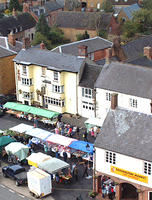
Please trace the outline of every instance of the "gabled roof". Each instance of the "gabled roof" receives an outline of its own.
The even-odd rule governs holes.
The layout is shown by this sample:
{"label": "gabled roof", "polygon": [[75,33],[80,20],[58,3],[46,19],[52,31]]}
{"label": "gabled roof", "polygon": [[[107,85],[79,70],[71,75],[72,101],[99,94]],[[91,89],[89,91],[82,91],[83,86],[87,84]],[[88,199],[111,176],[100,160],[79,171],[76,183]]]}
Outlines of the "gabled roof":
{"label": "gabled roof", "polygon": [[18,52],[22,49],[22,42],[18,41],[16,41],[16,45],[14,46],[13,47],[10,43],[9,45],[8,38],[6,37],[0,36],[0,47],[7,48],[5,49],[10,50],[17,53]]}
{"label": "gabled roof", "polygon": [[16,53],[6,49],[2,47],[0,47],[0,58],[1,58],[9,56],[15,55]]}
{"label": "gabled roof", "polygon": [[91,38],[87,39],[74,42],[66,44],[59,46],[51,51],[55,52],[53,51],[57,52],[69,54],[73,55],[78,56],[78,47],[83,45],[87,46],[87,52],[89,53],[104,49],[112,47],[113,43],[107,40],[100,37],[93,37],[95,38]]}
{"label": "gabled roof", "polygon": [[137,4],[133,4],[129,6],[125,7],[122,8],[123,11],[129,19],[132,19],[133,17],[134,12],[138,11],[139,9],[140,11],[140,8],[138,4],[136,3]]}
{"label": "gabled roof", "polygon": [[33,65],[43,66],[53,70],[60,71],[79,72],[80,68],[84,62],[85,59],[79,58],[78,58],[75,56],[73,56],[65,54],[57,53],[46,50],[43,50],[34,48],[30,48],[26,50],[22,49],[14,59],[15,62],[20,63],[25,63],[28,65],[35,64]]}
{"label": "gabled roof", "polygon": [[145,98],[152,99],[152,68],[148,67],[141,67],[136,65],[126,64],[119,62],[112,62],[112,63],[104,65],[102,70],[95,84],[95,87],[121,93]]}
{"label": "gabled roof", "polygon": [[152,68],[152,59],[148,59],[146,56],[142,56],[130,62],[129,63],[141,66],[145,66],[150,67]]}
{"label": "gabled roof", "polygon": [[152,128],[152,115],[143,114],[138,112],[130,111],[121,109],[117,109],[115,110],[110,110],[103,124],[102,129],[102,134],[98,135],[94,144],[96,148],[97,147],[107,150],[119,153],[125,155],[148,161],[152,162],[152,136],[151,132]]}
{"label": "gabled roof", "polygon": [[102,69],[102,66],[98,65],[96,65],[96,64],[92,62],[92,63],[90,62],[89,64],[89,62],[85,64],[85,68],[84,69],[83,74],[79,83],[79,86],[84,87],[85,87],[89,88],[94,89],[94,85],[96,80],[100,73]]}
{"label": "gabled roof", "polygon": [[69,28],[86,29],[92,30],[96,29],[97,24],[99,28],[105,29],[109,26],[112,16],[113,15],[109,13],[93,12],[76,12],[72,11],[68,12],[64,11],[59,13],[58,14],[56,24],[57,26],[65,28]]}
{"label": "gabled roof", "polygon": [[137,39],[127,43],[127,44],[122,46],[124,52],[127,58],[127,60],[128,62],[136,59],[142,56],[140,55],[143,55],[144,49],[144,47],[149,46],[151,46],[152,48],[152,35],[146,35],[148,36],[144,36],[140,37]]}
{"label": "gabled roof", "polygon": [[113,4],[111,5],[131,5],[139,2],[137,1],[139,0],[126,0],[128,1],[122,0],[115,1],[117,0],[111,0],[109,1]]}
{"label": "gabled roof", "polygon": [[35,27],[36,23],[33,17],[28,13],[22,13],[24,14],[17,15],[17,17],[12,16],[10,17],[5,17],[1,19],[0,20],[0,34],[3,36],[7,36],[10,32],[11,31],[14,29],[22,27],[22,31],[24,31],[33,27]]}

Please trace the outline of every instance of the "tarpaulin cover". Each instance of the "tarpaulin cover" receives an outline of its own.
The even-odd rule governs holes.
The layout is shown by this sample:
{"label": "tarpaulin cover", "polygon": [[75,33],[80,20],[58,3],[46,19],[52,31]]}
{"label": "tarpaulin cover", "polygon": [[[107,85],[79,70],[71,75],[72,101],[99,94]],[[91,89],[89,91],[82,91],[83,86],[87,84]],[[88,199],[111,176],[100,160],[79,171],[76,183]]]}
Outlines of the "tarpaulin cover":
{"label": "tarpaulin cover", "polygon": [[52,158],[52,157],[43,153],[39,152],[37,153],[32,153],[28,158],[27,156],[28,164],[33,166],[35,167],[38,167],[38,164]]}
{"label": "tarpaulin cover", "polygon": [[61,145],[69,147],[68,146],[74,141],[76,141],[76,139],[71,138],[67,137],[57,134],[53,134],[46,139],[46,140],[48,143],[52,143]]}
{"label": "tarpaulin cover", "polygon": [[27,113],[29,113],[34,115],[41,116],[48,118],[52,118],[57,116],[60,114],[57,112],[51,111],[39,108],[38,108],[31,106],[25,105],[18,103],[12,102],[8,102],[2,107],[14,110],[21,111]]}
{"label": "tarpaulin cover", "polygon": [[105,118],[100,119],[96,118],[90,118],[85,121],[85,125],[88,130],[93,127],[95,126],[102,127],[103,123]]}
{"label": "tarpaulin cover", "polygon": [[29,148],[25,145],[19,142],[13,142],[9,144],[5,147],[5,149],[8,155],[15,155],[20,161],[25,159],[27,156],[29,152]]}
{"label": "tarpaulin cover", "polygon": [[71,148],[82,151],[84,152],[93,154],[93,149],[94,147],[92,143],[90,143],[83,141],[76,141],[72,142],[69,146]]}
{"label": "tarpaulin cover", "polygon": [[25,132],[26,135],[31,135],[29,136],[36,137],[37,138],[45,141],[47,137],[53,134],[53,133],[50,132],[39,128],[34,128]]}
{"label": "tarpaulin cover", "polygon": [[9,129],[10,130],[20,133],[23,133],[34,128],[35,127],[22,123]]}
{"label": "tarpaulin cover", "polygon": [[69,167],[69,164],[61,160],[56,158],[52,158],[52,159],[47,160],[38,164],[38,167],[43,170],[49,173],[53,174],[65,168]]}
{"label": "tarpaulin cover", "polygon": [[5,146],[11,143],[11,142],[15,142],[17,141],[13,138],[8,136],[1,136],[0,139],[0,148]]}

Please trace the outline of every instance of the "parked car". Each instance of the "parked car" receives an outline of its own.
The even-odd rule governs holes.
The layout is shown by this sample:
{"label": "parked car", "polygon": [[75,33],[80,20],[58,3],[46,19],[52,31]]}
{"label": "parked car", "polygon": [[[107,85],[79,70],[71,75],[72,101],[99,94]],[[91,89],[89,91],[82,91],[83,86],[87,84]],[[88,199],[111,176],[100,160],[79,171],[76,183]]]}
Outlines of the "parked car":
{"label": "parked car", "polygon": [[24,167],[23,167],[19,165],[14,165],[10,166],[4,166],[2,169],[3,176],[7,178],[8,177],[13,179],[17,182],[16,183],[17,186],[22,185],[27,183],[27,173]]}

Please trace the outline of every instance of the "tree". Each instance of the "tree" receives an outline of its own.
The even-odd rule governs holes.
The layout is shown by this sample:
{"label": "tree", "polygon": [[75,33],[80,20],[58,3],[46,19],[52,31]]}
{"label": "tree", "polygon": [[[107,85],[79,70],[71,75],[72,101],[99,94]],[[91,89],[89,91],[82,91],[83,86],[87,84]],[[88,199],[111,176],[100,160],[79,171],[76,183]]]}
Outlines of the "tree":
{"label": "tree", "polygon": [[36,32],[38,32],[47,37],[48,37],[50,29],[48,25],[44,15],[42,14],[40,17],[38,22],[36,26]]}
{"label": "tree", "polygon": [[41,43],[43,41],[47,49],[51,49],[52,47],[51,48],[51,43],[47,38],[47,37],[43,35],[39,32],[36,32],[35,36],[34,37],[34,41],[33,39],[32,45],[34,45],[34,46]]}
{"label": "tree", "polygon": [[98,33],[99,36],[103,38],[107,39],[108,34],[106,30],[99,30]]}
{"label": "tree", "polygon": [[12,13],[13,8],[16,10],[21,11],[22,7],[21,9],[21,5],[20,5],[18,0],[10,0],[9,7],[9,9]]}
{"label": "tree", "polygon": [[108,0],[104,0],[102,5],[102,9],[106,12],[113,12],[114,8],[113,10],[113,6],[112,3]]}
{"label": "tree", "polygon": [[130,21],[126,21],[123,26],[123,34],[125,37],[126,38],[134,37],[135,35],[138,31],[138,25],[134,22]]}
{"label": "tree", "polygon": [[86,30],[84,34],[80,34],[76,35],[77,41],[85,39],[89,39],[90,37],[90,36]]}
{"label": "tree", "polygon": [[143,8],[146,9],[150,10],[151,8],[152,10],[152,1],[150,0],[143,0],[143,4],[142,2],[143,6]]}
{"label": "tree", "polygon": [[50,42],[53,44],[60,44],[64,42],[64,33],[58,28],[54,26],[55,27],[52,27],[50,32],[48,36],[48,39],[52,41]]}

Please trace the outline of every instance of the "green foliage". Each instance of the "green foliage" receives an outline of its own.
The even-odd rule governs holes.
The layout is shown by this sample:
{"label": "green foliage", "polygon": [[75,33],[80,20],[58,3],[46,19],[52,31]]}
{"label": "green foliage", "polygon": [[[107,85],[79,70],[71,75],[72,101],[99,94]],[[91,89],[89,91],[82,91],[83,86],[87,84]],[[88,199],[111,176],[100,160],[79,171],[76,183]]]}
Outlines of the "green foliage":
{"label": "green foliage", "polygon": [[48,36],[50,29],[48,25],[44,15],[42,14],[40,17],[38,22],[36,26],[36,32],[38,32],[47,37],[48,37]]}
{"label": "green foliage", "polygon": [[64,34],[60,29],[56,27],[52,27],[49,33],[48,38],[48,39],[52,41],[50,42],[53,44],[59,44],[64,42]]}
{"label": "green foliage", "polygon": [[106,12],[113,12],[114,8],[113,10],[113,6],[112,3],[108,0],[104,0],[102,5],[102,9]]}
{"label": "green foliage", "polygon": [[127,38],[134,37],[136,33],[138,30],[138,25],[131,21],[127,21],[124,23],[123,30],[123,35]]}
{"label": "green foliage", "polygon": [[34,37],[34,41],[33,39],[32,45],[34,45],[34,46],[41,43],[43,41],[47,49],[51,49],[52,47],[51,46],[51,42],[47,39],[48,38],[39,32],[36,32],[35,36]]}
{"label": "green foliage", "polygon": [[12,13],[13,8],[16,10],[21,11],[22,9],[21,5],[20,5],[18,0],[10,0],[9,7],[9,9]]}
{"label": "green foliage", "polygon": [[107,39],[108,35],[107,31],[105,30],[99,30],[98,35],[103,38]]}
{"label": "green foliage", "polygon": [[90,37],[90,36],[86,30],[84,34],[80,34],[76,35],[77,41],[85,39],[89,39]]}
{"label": "green foliage", "polygon": [[150,0],[143,0],[143,7],[144,9],[148,9],[148,10],[152,9],[152,1]]}

